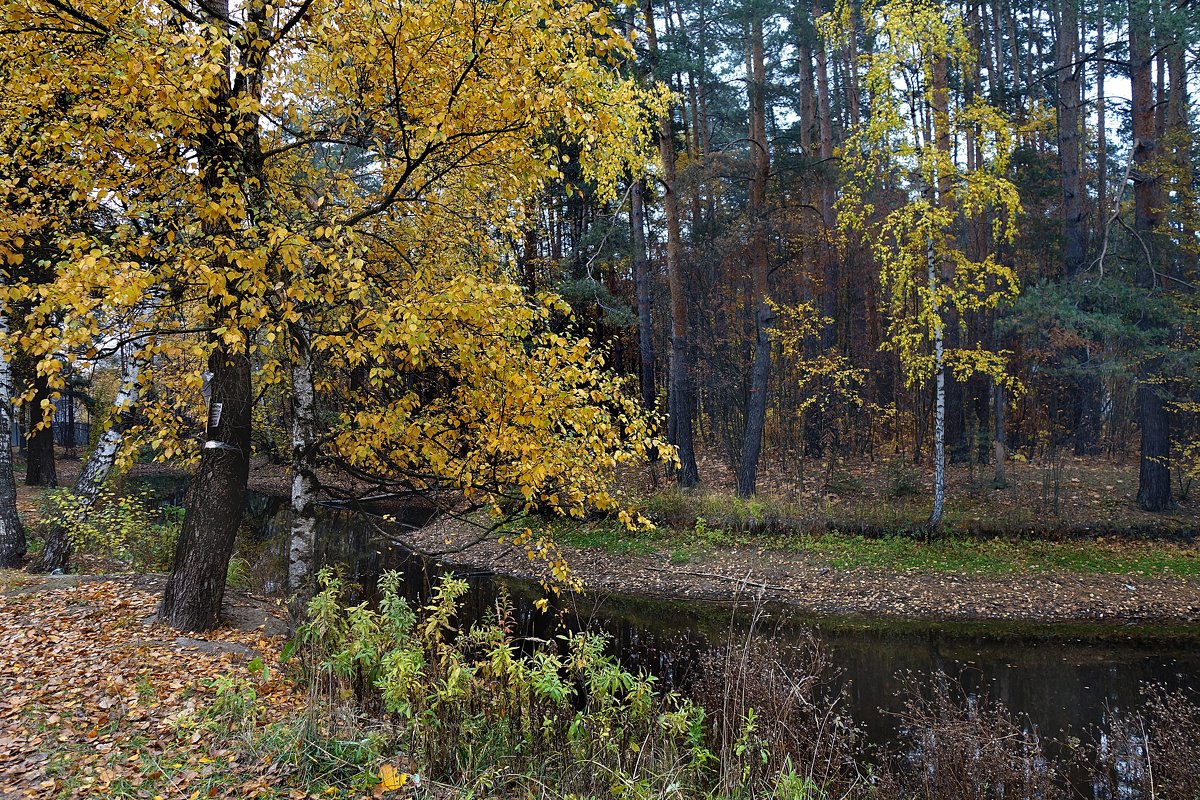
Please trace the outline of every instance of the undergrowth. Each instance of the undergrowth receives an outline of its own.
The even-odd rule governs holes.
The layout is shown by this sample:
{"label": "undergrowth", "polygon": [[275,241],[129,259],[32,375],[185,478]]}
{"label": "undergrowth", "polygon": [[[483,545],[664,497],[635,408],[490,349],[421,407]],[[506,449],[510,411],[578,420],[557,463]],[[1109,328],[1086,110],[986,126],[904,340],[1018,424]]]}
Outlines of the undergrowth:
{"label": "undergrowth", "polygon": [[[687,694],[659,691],[653,675],[628,672],[606,652],[606,638],[596,633],[568,633],[549,641],[517,638],[513,607],[502,595],[488,619],[463,628],[456,621],[466,582],[445,576],[424,608],[414,609],[400,595],[399,575],[384,575],[379,606],[347,604],[348,586],[328,569],[319,574],[320,591],[308,605],[309,619],[284,654],[307,697],[303,712],[272,722],[255,688],[268,680],[269,666],[252,660],[248,674],[215,680],[207,707],[181,716],[175,726],[182,741],[217,732],[226,748],[312,796],[452,798],[654,798],[820,800],[996,800],[1080,797],[1080,775],[1094,797],[1195,800],[1200,706],[1191,695],[1151,687],[1145,707],[1115,714],[1097,744],[1048,741],[1025,719],[940,673],[906,686],[907,705],[897,720],[899,739],[888,751],[868,747],[863,730],[846,710],[846,690],[816,637],[786,650],[749,634],[708,654]],[[171,771],[169,757],[157,757],[146,769]],[[211,778],[220,789],[224,774],[217,769]]]}

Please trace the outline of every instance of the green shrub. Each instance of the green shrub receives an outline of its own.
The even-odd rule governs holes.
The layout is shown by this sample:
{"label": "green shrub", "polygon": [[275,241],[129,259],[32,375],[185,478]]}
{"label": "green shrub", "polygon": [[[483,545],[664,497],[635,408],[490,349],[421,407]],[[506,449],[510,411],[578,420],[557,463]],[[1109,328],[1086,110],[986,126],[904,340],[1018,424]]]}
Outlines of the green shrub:
{"label": "green shrub", "polygon": [[169,567],[182,521],[183,509],[171,506],[154,509],[148,492],[117,494],[108,489],[101,490],[94,503],[87,507],[70,489],[56,489],[46,494],[43,501],[42,518],[47,526],[63,525],[72,545],[78,552],[122,561],[139,571],[157,571]]}
{"label": "green shrub", "polygon": [[394,722],[402,747],[418,759],[434,780],[472,786],[480,794],[498,793],[518,775],[536,785],[553,785],[560,794],[574,793],[586,796],[661,796],[668,786],[695,783],[712,757],[704,742],[703,710],[692,702],[655,692],[653,676],[628,672],[606,653],[606,637],[590,633],[567,634],[524,654],[510,633],[515,626],[511,606],[503,597],[490,619],[461,631],[454,622],[467,583],[447,576],[440,581],[429,604],[416,613],[399,594],[400,576],[390,572],[381,579],[379,610],[344,603],[346,584],[329,569],[318,573],[319,592],[309,604],[309,620],[299,633],[312,685],[361,709],[384,714]]}

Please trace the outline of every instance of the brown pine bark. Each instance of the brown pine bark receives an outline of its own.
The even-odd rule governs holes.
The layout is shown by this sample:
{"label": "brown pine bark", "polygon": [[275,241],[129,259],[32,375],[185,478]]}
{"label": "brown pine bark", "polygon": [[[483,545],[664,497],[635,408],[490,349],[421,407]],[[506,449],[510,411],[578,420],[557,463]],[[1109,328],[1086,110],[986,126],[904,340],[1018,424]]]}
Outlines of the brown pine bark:
{"label": "brown pine bark", "polygon": [[750,226],[749,252],[752,298],[755,321],[755,344],[750,376],[750,390],[746,407],[746,425],[737,480],[737,492],[740,497],[748,497],[754,494],[765,419],[771,356],[770,330],[774,316],[768,301],[768,285],[769,265],[767,242],[766,187],[770,170],[770,158],[766,133],[763,19],[756,10],[750,24],[750,52],[747,67],[747,75],[751,168],[749,187],[748,217]]}
{"label": "brown pine bark", "polygon": [[[1139,284],[1148,290],[1156,289],[1158,268],[1155,235],[1160,226],[1161,203],[1153,163],[1158,148],[1154,115],[1155,98],[1151,78],[1152,61],[1149,24],[1145,8],[1136,0],[1130,0],[1129,49],[1131,86],[1135,217],[1134,230],[1139,241],[1135,244],[1141,262]],[[1170,434],[1169,413],[1161,396],[1153,383],[1156,364],[1151,363],[1144,366],[1140,375],[1137,396],[1138,414],[1141,433],[1138,504],[1147,511],[1161,511],[1170,507],[1172,503],[1169,466]]]}
{"label": "brown pine bark", "polygon": [[[835,193],[832,179],[833,171],[833,134],[827,47],[824,41],[818,40],[814,51],[816,71],[816,93],[819,151],[821,170],[819,207],[824,228],[824,235],[820,252],[822,286],[820,304],[823,315],[835,317],[837,307],[839,273],[836,255],[833,250],[832,239],[836,224],[835,211]],[[819,0],[814,5],[814,14],[824,13]],[[833,342],[825,341],[826,347]]]}
{"label": "brown pine bark", "polygon": [[[659,121],[658,142],[662,168],[664,220],[667,231],[667,269],[671,308],[671,333],[669,429],[678,452],[680,463],[676,478],[681,487],[689,488],[699,483],[694,444],[694,405],[688,341],[688,312],[682,260],[682,249],[673,119],[669,111]],[[652,0],[645,1],[649,49],[652,67],[657,66],[659,56]]]}
{"label": "brown pine bark", "polygon": [[[1167,108],[1165,130],[1171,150],[1173,168],[1176,174],[1175,181],[1181,185],[1192,185],[1194,180],[1194,170],[1189,151],[1192,141],[1189,131],[1189,109],[1187,49],[1182,34],[1177,34],[1175,39],[1167,48],[1165,54],[1170,87],[1167,97]],[[1174,272],[1175,276],[1185,278],[1196,266],[1196,255],[1194,249],[1185,249],[1179,253]],[[1180,240],[1184,242],[1194,242],[1196,238],[1195,219],[1192,214],[1182,214],[1180,218]],[[1175,19],[1174,24],[1179,25],[1180,21]],[[1176,11],[1172,13],[1177,16],[1180,12]]]}
{"label": "brown pine bark", "polygon": [[[1087,260],[1086,211],[1086,192],[1081,164],[1081,82],[1083,65],[1079,50],[1079,27],[1078,0],[1062,0],[1057,17],[1056,64],[1058,143],[1062,200],[1061,210],[1064,272],[1068,278],[1085,269]],[[1089,354],[1085,348],[1076,348],[1071,355],[1084,371],[1073,380],[1070,410],[1074,419],[1074,451],[1076,455],[1095,455],[1099,450],[1101,421],[1100,395],[1102,388],[1099,378],[1089,368]]]}
{"label": "brown pine bark", "polygon": [[1084,224],[1086,194],[1080,167],[1080,120],[1082,64],[1079,54],[1079,29],[1077,0],[1062,0],[1056,48],[1056,71],[1058,94],[1058,144],[1062,197],[1063,253],[1067,275],[1073,275],[1084,267],[1086,255],[1086,235]]}
{"label": "brown pine bark", "polygon": [[805,157],[812,157],[813,131],[816,117],[815,102],[815,91],[813,67],[813,42],[815,37],[811,17],[811,4],[806,0],[797,7],[794,24],[796,31],[797,57],[797,65],[799,77],[799,92],[800,144]]}
{"label": "brown pine bark", "polygon": [[1108,219],[1107,182],[1108,164],[1106,118],[1106,76],[1107,68],[1105,35],[1106,37],[1105,0],[1098,0],[1096,35],[1096,107],[1097,121],[1096,164],[1097,216],[1098,224],[1103,224]]}

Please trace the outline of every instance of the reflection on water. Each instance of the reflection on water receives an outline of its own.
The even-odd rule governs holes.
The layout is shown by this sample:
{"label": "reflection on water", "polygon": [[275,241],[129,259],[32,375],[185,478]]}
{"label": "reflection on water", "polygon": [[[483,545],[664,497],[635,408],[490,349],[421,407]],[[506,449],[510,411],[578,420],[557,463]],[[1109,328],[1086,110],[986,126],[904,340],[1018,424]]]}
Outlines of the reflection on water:
{"label": "reflection on water", "polygon": [[[772,636],[787,646],[815,628],[848,686],[851,711],[866,727],[870,739],[883,744],[894,740],[901,682],[907,673],[925,677],[939,671],[960,679],[969,692],[985,690],[1047,735],[1086,735],[1100,727],[1106,711],[1140,705],[1140,691],[1145,682],[1158,682],[1170,687],[1200,687],[1200,631],[1068,626],[1018,626],[996,623],[958,624],[888,622],[788,616],[768,607],[761,609],[753,636]],[[628,668],[652,671],[665,687],[685,687],[703,652],[733,640],[742,643],[750,625],[749,614],[732,611],[730,604],[676,601],[612,594],[562,600],[548,614],[535,611],[532,602],[543,594],[535,584],[477,573],[465,575],[472,589],[464,600],[463,623],[493,607],[500,585],[507,588],[515,603],[521,636],[552,638],[565,627],[601,629],[612,635],[612,648]],[[378,535],[376,524],[348,510],[323,509],[319,519],[315,564],[341,565],[347,578],[363,587],[364,596],[370,600],[378,575],[391,568],[405,574],[408,599],[423,602],[441,569]],[[253,590],[275,595],[286,591],[288,507],[284,499],[253,496],[238,550],[248,561]]]}

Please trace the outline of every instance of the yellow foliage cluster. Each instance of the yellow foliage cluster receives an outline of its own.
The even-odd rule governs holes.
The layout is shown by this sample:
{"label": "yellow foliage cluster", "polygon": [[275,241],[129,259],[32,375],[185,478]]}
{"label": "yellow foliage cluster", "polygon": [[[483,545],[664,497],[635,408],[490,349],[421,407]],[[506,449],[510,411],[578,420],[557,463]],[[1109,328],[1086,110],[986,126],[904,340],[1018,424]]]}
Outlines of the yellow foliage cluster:
{"label": "yellow foliage cluster", "polygon": [[[19,341],[0,343],[33,352],[59,389],[67,360],[102,358],[119,346],[136,345],[145,361],[141,382],[152,387],[138,433],[166,458],[190,452],[185,431],[203,417],[203,366],[213,351],[249,352],[261,383],[286,382],[296,353],[310,349],[318,363],[318,390],[333,404],[327,448],[350,464],[424,486],[455,487],[498,507],[550,508],[572,515],[615,506],[604,486],[618,465],[666,447],[587,340],[561,331],[562,304],[553,297],[527,298],[509,275],[513,258],[504,244],[524,219],[524,202],[548,181],[562,179],[566,143],[580,153],[582,175],[610,197],[620,177],[644,170],[654,120],[669,99],[620,72],[632,49],[603,7],[556,0],[262,0],[202,6],[147,0],[0,0],[0,28],[25,32],[3,40],[6,94],[0,100],[0,193],[15,212],[0,223],[0,254],[9,266],[0,301],[31,309]],[[368,386],[352,392],[342,384],[349,369],[365,372]],[[38,270],[21,263],[37,240]]]}
{"label": "yellow foliage cluster", "polygon": [[814,409],[823,412],[835,407],[861,409],[864,403],[861,392],[867,373],[866,369],[853,366],[849,358],[833,346],[813,353],[812,343],[820,340],[824,331],[833,324],[832,318],[822,315],[810,300],[792,306],[772,305],[777,321],[771,332],[771,337],[781,345],[783,355],[798,375],[801,397],[797,404],[797,413],[801,414]]}
{"label": "yellow foliage cluster", "polygon": [[[1020,282],[1013,267],[996,256],[996,245],[1011,241],[1021,208],[1017,188],[1009,178],[1013,129],[995,108],[982,102],[957,106],[943,98],[949,71],[968,77],[976,62],[960,14],[939,0],[897,0],[865,4],[861,15],[876,46],[863,56],[870,113],[863,124],[849,135],[843,156],[847,178],[838,202],[839,223],[848,236],[863,237],[878,259],[888,324],[887,347],[897,353],[909,385],[921,385],[937,372],[931,342],[951,321],[1016,300]],[[1014,379],[1006,373],[1007,353],[989,351],[979,342],[945,350],[944,362],[959,380],[980,372],[1017,390]],[[892,175],[901,202],[881,207],[875,194],[879,175]],[[989,247],[968,252],[954,233],[966,226],[978,231]],[[823,16],[822,26],[828,36],[845,36],[846,12]],[[969,170],[951,140],[975,147],[980,164]]]}

